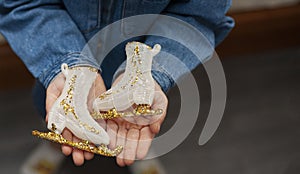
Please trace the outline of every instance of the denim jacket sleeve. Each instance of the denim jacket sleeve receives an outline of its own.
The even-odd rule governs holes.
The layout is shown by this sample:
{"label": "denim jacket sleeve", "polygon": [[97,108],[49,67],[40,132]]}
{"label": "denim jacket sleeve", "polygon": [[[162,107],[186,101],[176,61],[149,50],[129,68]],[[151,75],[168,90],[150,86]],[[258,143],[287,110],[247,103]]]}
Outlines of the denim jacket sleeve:
{"label": "denim jacket sleeve", "polygon": [[80,53],[86,42],[84,37],[65,9],[63,3],[59,0],[37,0],[33,1],[29,0],[20,0],[16,1],[10,0],[2,0],[0,3],[0,32],[5,36],[12,48],[25,64],[34,77],[39,79],[39,80],[46,88],[51,81],[60,71],[60,66],[62,63],[66,63],[70,66],[77,65],[88,65],[96,68],[100,67],[94,59]]}
{"label": "denim jacket sleeve", "polygon": [[[151,46],[157,43],[162,44],[162,51],[153,58],[152,74],[154,78],[165,92],[166,92],[185,74],[191,71],[199,65],[199,64],[204,62],[210,58],[214,51],[214,47],[222,41],[234,26],[234,22],[232,18],[225,16],[231,4],[231,0],[178,0],[176,1],[171,1],[167,7],[160,14],[171,16],[188,23],[201,32],[205,38],[204,42],[208,42],[209,46],[206,47],[207,44],[200,44],[199,49],[203,51],[202,57],[198,58],[187,48],[179,43],[163,37],[151,36],[146,37],[145,43]],[[175,63],[169,61],[168,56],[175,57],[184,64],[186,68],[181,68]],[[115,77],[120,74],[125,67],[123,63],[116,72]],[[159,26],[161,30],[173,30],[168,27]]]}

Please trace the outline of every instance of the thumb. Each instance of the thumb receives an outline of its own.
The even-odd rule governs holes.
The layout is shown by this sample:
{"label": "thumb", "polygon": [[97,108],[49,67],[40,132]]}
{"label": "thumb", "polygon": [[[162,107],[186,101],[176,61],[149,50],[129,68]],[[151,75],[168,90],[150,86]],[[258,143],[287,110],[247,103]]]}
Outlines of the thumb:
{"label": "thumb", "polygon": [[49,112],[51,109],[53,105],[57,99],[61,94],[64,86],[65,80],[64,76],[61,74],[59,74],[49,85],[46,92],[46,107],[45,105],[46,113],[46,121],[47,123],[48,119]]}

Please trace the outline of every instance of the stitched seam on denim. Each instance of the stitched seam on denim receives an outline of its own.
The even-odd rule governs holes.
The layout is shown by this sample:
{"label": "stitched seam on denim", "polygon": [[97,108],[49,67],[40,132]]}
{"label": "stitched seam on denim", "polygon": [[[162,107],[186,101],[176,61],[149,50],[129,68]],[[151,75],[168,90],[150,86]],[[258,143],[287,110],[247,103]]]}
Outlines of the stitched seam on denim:
{"label": "stitched seam on denim", "polygon": [[125,31],[124,33],[125,28],[124,24],[124,20],[123,20],[125,16],[126,2],[126,0],[123,0],[122,15],[121,19],[122,17],[122,19],[120,27],[122,27],[120,29],[122,37],[123,36],[125,36]]}
{"label": "stitched seam on denim", "polygon": [[81,30],[82,33],[87,34],[88,34],[88,33],[100,28],[101,22],[101,4],[100,0],[98,0],[98,6],[97,10],[98,8],[98,12],[97,15],[98,13],[97,18],[97,24],[94,26],[90,28],[85,30]]}

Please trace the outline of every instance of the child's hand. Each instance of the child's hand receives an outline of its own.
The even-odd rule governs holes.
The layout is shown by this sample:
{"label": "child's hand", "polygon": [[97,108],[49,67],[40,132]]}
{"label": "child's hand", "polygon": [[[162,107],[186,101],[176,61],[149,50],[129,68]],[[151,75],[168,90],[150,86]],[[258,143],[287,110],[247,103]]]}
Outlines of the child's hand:
{"label": "child's hand", "polygon": [[[155,84],[156,92],[156,96],[160,97],[155,97],[153,102],[152,109],[163,109],[163,114],[158,117],[154,116],[150,116],[144,117],[142,116],[130,118],[119,118],[107,121],[107,133],[109,134],[111,142],[109,146],[112,150],[118,145],[123,146],[123,151],[118,155],[116,160],[118,165],[121,166],[129,165],[133,164],[135,159],[143,159],[147,154],[149,150],[150,146],[155,134],[159,133],[160,127],[166,115],[167,106],[168,104],[168,100],[166,96],[157,83]],[[115,84],[123,77],[121,76],[113,83]]]}
{"label": "child's hand", "polygon": [[[59,96],[60,96],[65,84],[65,78],[63,74],[61,73],[51,82],[47,89],[46,98],[46,121],[48,121],[48,114],[53,105]],[[72,154],[73,160],[75,165],[82,165],[84,162],[84,160],[89,160],[93,158],[95,154],[87,152],[70,147],[71,146],[61,145],[63,154],[67,155],[67,156]],[[99,73],[92,88],[90,91],[92,91],[89,96],[88,99],[89,103],[87,104],[92,107],[92,103],[96,96],[97,96],[106,91],[104,83],[101,76],[100,77]],[[75,142],[79,142],[81,140],[72,134],[72,132],[67,129],[64,129],[62,133],[63,137],[68,140]]]}

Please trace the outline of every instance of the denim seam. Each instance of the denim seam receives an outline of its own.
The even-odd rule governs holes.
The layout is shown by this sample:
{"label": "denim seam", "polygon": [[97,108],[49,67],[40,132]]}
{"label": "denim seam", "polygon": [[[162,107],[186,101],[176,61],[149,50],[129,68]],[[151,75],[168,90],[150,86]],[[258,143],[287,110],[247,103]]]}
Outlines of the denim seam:
{"label": "denim seam", "polygon": [[81,30],[82,33],[87,34],[95,30],[100,28],[101,24],[101,3],[102,2],[98,1],[98,10],[96,11],[98,11],[97,15],[98,13],[97,20],[97,24],[94,26],[84,30]]}

